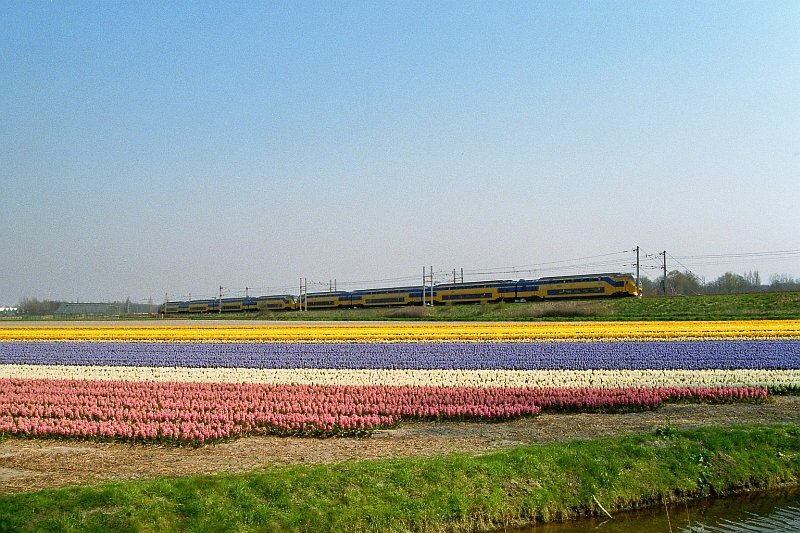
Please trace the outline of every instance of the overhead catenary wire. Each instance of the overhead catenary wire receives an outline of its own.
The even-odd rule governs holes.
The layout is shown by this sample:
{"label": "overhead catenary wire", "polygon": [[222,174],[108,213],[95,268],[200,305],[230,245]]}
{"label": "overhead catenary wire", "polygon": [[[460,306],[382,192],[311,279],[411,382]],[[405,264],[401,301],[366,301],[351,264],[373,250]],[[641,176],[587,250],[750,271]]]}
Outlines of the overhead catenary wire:
{"label": "overhead catenary wire", "polygon": [[[593,272],[631,272],[636,267],[634,250],[619,251],[578,257],[576,258],[508,266],[467,269],[461,269],[463,281],[479,281],[498,276],[508,276],[512,278],[523,276],[532,278],[545,277],[552,275],[572,275]],[[684,255],[666,254],[670,260],[688,272],[696,276],[695,269],[699,266],[718,265],[745,262],[757,259],[761,262],[766,261],[784,261],[800,257],[800,248],[772,251],[744,252],[720,254]],[[178,295],[170,292],[170,301],[174,298],[198,300],[210,300],[227,297],[261,294],[295,294],[297,286],[272,286],[248,287],[223,287],[221,291],[211,295]],[[398,284],[418,285],[419,275],[413,275],[354,280],[337,280],[337,286],[348,288],[368,288]],[[666,252],[649,253],[640,247],[640,258],[639,269],[644,270],[662,270],[661,257]],[[433,277],[434,283],[451,283],[454,279],[452,267],[435,270],[427,275]],[[326,292],[330,290],[330,278],[323,280],[308,280],[306,287],[324,289],[317,292]]]}
{"label": "overhead catenary wire", "polygon": [[783,262],[797,259],[800,260],[800,249],[790,249],[788,250],[765,251],[751,252],[742,252],[719,254],[680,255],[675,258],[690,264],[695,268],[703,266],[720,266],[747,263],[752,263],[753,260],[758,260],[759,263],[770,263]]}
{"label": "overhead catenary wire", "polygon": [[676,263],[680,266],[684,268],[685,272],[687,272],[698,278],[697,274],[693,272],[690,268],[685,265],[675,257],[668,253],[666,254]]}
{"label": "overhead catenary wire", "polygon": [[[696,274],[673,256],[665,251],[667,255],[680,266],[684,268],[684,271],[690,273],[696,279],[700,279],[698,275]],[[690,289],[691,294],[697,295],[701,294],[697,290]]]}
{"label": "overhead catenary wire", "polygon": [[[482,277],[504,274],[514,274],[514,277],[525,275],[532,277],[556,273],[567,275],[571,275],[591,270],[624,271],[628,268],[632,268],[629,257],[623,260],[617,259],[594,261],[586,261],[593,259],[599,259],[632,254],[630,250],[579,257],[577,258],[518,265],[509,267],[493,267],[481,269],[461,269],[463,281],[475,281]],[[361,280],[337,280],[337,286],[350,288],[375,286],[381,284],[407,283],[412,285],[419,280],[419,275],[411,275]],[[443,283],[452,282],[452,269],[441,269],[428,272],[428,279],[435,283]],[[246,287],[244,288],[223,288],[224,295],[243,294],[249,289],[254,294],[258,292],[276,293],[276,287]],[[330,292],[330,281],[316,280],[308,280],[306,287],[322,289],[316,292]],[[297,287],[284,287],[279,291],[291,293]],[[216,294],[208,299],[219,298]]]}
{"label": "overhead catenary wire", "polygon": [[688,260],[692,259],[715,258],[747,257],[785,256],[796,256],[800,257],[800,249],[795,249],[793,250],[763,251],[759,252],[743,252],[739,253],[717,254],[694,255],[678,256],[679,258]]}
{"label": "overhead catenary wire", "polygon": [[575,263],[586,260],[625,254],[632,254],[629,249],[624,251],[607,253],[570,259],[543,262],[509,266],[473,269],[464,269],[465,274],[480,274],[509,273],[522,271],[539,270],[545,269],[549,266],[558,265],[562,265],[566,263]]}
{"label": "overhead catenary wire", "polygon": [[[570,275],[576,273],[585,273],[587,270],[625,272],[635,268],[633,250],[619,251],[560,260],[508,266],[470,269],[463,269],[464,278],[474,281],[487,276],[510,275],[514,277],[525,275],[538,277],[556,274]],[[750,258],[754,257],[783,259],[787,257],[800,256],[800,250],[781,250],[777,251],[753,252],[730,254],[710,254],[703,256],[675,256],[667,254],[676,264],[695,275],[694,271],[683,262],[688,258]],[[339,285],[350,287],[357,285],[366,286],[371,284],[401,282],[413,282],[419,279],[418,275],[351,281],[338,281]],[[662,252],[655,254],[640,249],[641,258],[640,265],[641,270],[662,270]],[[433,275],[437,283],[452,281],[452,268],[434,270]],[[327,286],[327,282],[315,282],[320,286]]]}

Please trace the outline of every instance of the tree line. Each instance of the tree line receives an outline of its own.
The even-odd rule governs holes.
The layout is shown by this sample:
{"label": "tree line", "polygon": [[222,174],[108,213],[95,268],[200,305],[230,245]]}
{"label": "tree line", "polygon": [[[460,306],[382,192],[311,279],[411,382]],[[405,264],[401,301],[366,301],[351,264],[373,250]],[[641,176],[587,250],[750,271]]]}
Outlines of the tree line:
{"label": "tree line", "polygon": [[[61,305],[71,303],[66,301],[56,300],[39,300],[35,298],[23,298],[20,302],[17,308],[17,314],[25,316],[43,316],[54,315]],[[110,315],[142,314],[151,313],[155,311],[158,305],[148,304],[134,303],[129,298],[125,301],[117,301],[107,303]]]}
{"label": "tree line", "polygon": [[762,283],[759,271],[748,271],[742,275],[730,272],[726,272],[714,280],[706,282],[704,278],[698,276],[692,272],[673,270],[667,274],[666,281],[663,276],[653,280],[643,276],[640,280],[643,296],[676,295],[725,294],[761,292],[800,291],[800,278],[794,280],[791,276],[784,274],[776,274],[771,276],[768,283]]}

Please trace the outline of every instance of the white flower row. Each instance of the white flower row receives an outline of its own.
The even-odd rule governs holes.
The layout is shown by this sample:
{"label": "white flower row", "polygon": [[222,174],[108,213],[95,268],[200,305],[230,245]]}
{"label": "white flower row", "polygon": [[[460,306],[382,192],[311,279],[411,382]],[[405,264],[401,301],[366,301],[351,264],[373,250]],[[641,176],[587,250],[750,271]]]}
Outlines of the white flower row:
{"label": "white flower row", "polygon": [[89,366],[38,365],[0,365],[0,378],[108,380],[160,382],[235,383],[325,385],[449,386],[466,387],[598,387],[602,388],[679,386],[684,387],[759,386],[800,388],[800,370],[768,370],[754,369],[716,370],[409,370],[387,369],[370,370],[332,369],[267,369]]}

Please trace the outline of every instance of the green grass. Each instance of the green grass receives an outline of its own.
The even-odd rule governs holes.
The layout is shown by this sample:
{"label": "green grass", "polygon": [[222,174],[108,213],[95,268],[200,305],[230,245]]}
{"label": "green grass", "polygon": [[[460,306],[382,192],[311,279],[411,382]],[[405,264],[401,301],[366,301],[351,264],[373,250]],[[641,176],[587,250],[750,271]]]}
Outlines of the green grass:
{"label": "green grass", "polygon": [[797,483],[800,479],[800,425],[703,428],[689,431],[665,428],[653,434],[524,447],[479,456],[457,455],[420,459],[377,460],[329,465],[277,467],[249,474],[186,477],[121,483],[0,496],[0,531],[327,531],[427,531],[488,529],[571,517],[599,512],[592,496],[611,512],[670,500]]}

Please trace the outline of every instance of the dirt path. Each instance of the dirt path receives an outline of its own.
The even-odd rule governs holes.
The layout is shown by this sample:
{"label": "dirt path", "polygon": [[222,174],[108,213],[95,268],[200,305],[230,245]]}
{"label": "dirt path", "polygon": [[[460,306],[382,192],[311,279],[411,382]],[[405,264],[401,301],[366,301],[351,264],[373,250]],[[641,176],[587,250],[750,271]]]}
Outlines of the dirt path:
{"label": "dirt path", "polygon": [[764,404],[705,405],[701,404],[667,405],[654,412],[619,414],[551,414],[499,423],[421,422],[404,423],[398,429],[379,431],[369,438],[332,438],[326,439],[271,437],[253,437],[195,449],[164,446],[8,438],[0,442],[0,493],[10,493],[81,484],[93,484],[107,481],[222,472],[245,472],[273,465],[296,463],[321,463],[389,457],[425,456],[456,452],[479,453],[521,445],[654,431],[658,427],[667,423],[680,427],[758,423],[800,422],[800,396],[779,396]]}

